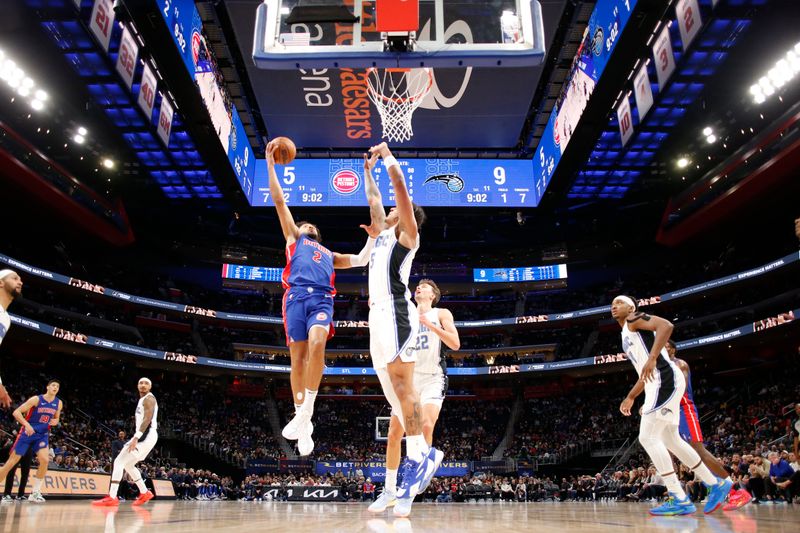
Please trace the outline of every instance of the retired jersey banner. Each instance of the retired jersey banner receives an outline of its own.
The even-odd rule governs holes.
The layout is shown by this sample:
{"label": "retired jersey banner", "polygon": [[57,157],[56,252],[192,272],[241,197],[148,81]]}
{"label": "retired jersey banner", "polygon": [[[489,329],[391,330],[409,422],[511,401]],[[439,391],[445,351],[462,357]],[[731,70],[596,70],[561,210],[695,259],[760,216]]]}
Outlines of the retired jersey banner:
{"label": "retired jersey banner", "polygon": [[90,29],[101,44],[104,51],[108,51],[111,36],[114,26],[114,21],[113,0],[96,0],[92,10],[90,24]]}
{"label": "retired jersey banner", "polygon": [[653,45],[653,54],[655,62],[656,70],[659,86],[659,90],[663,89],[676,67],[670,34],[669,25],[666,25]]}
{"label": "retired jersey banner", "polygon": [[680,32],[683,49],[685,52],[699,32],[702,25],[700,10],[697,0],[678,0],[676,7],[676,14]]}
{"label": "retired jersey banner", "polygon": [[138,104],[142,109],[147,117],[148,123],[152,120],[152,116],[157,85],[157,80],[149,64],[145,63],[142,76],[139,95],[137,101]]}
{"label": "retired jersey banner", "polygon": [[653,95],[647,68],[647,63],[645,62],[636,74],[634,78],[634,92],[640,123],[651,108],[653,104]]}
{"label": "retired jersey banner", "polygon": [[621,137],[621,142],[624,147],[630,139],[633,133],[633,127],[629,100],[627,94],[623,98],[617,109],[617,115]]}
{"label": "retired jersey banner", "polygon": [[117,71],[123,79],[127,88],[131,90],[138,57],[139,48],[137,43],[127,26],[125,26],[122,33],[116,66]]}
{"label": "retired jersey banner", "polygon": [[159,136],[166,146],[169,146],[169,140],[171,129],[174,113],[174,108],[168,99],[162,94],[161,106],[157,132]]}

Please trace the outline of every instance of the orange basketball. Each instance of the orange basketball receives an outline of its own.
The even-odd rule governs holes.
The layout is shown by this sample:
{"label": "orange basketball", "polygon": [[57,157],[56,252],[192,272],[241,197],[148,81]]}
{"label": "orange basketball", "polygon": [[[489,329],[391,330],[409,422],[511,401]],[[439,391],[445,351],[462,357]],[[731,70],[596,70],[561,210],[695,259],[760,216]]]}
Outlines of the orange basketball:
{"label": "orange basketball", "polygon": [[291,163],[294,159],[296,155],[296,148],[294,142],[287,137],[277,137],[273,140],[277,145],[274,155],[274,159],[277,164],[285,165]]}

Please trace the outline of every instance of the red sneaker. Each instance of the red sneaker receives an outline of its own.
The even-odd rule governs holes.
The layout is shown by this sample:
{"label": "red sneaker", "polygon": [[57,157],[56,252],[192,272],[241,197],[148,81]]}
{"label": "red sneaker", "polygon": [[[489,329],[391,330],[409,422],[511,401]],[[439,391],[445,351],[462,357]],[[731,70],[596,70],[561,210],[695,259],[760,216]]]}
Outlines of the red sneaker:
{"label": "red sneaker", "polygon": [[92,501],[92,505],[97,506],[115,507],[119,506],[119,502],[118,498],[112,497],[108,495],[101,499]]}
{"label": "red sneaker", "polygon": [[154,498],[154,494],[150,491],[148,489],[148,491],[140,495],[132,504],[134,506],[139,506]]}

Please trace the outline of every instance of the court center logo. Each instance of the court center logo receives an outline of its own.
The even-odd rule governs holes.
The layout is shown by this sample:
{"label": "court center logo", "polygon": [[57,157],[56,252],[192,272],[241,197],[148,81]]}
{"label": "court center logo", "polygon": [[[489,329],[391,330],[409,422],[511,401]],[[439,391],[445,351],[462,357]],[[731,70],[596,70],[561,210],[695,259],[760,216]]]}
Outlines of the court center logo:
{"label": "court center logo", "polygon": [[426,185],[431,182],[443,182],[449,191],[453,193],[461,192],[464,188],[464,180],[456,174],[441,174],[428,177],[422,185]]}
{"label": "court center logo", "polygon": [[354,193],[360,188],[361,178],[358,173],[350,169],[343,169],[334,174],[331,179],[331,187],[338,193],[344,195],[349,195]]}

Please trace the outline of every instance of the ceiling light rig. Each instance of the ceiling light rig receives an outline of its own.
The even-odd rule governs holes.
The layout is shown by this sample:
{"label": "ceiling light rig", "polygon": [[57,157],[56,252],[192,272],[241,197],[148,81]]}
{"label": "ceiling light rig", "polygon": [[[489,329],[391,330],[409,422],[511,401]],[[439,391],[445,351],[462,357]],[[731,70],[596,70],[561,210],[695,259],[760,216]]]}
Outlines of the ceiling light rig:
{"label": "ceiling light rig", "polygon": [[796,43],[794,47],[787,52],[784,57],[778,60],[772,68],[755,83],[750,88],[750,92],[754,103],[761,104],[792,80],[800,73],[800,43]]}
{"label": "ceiling light rig", "polygon": [[15,93],[15,97],[10,101],[14,102],[17,96],[21,97],[36,111],[40,111],[44,109],[49,96],[47,92],[37,87],[35,80],[26,75],[25,71],[10,57],[2,50],[0,50],[0,77]]}

